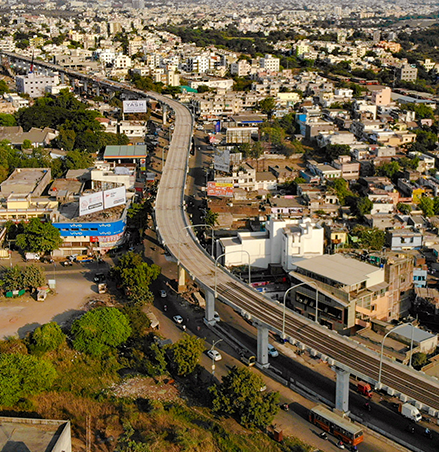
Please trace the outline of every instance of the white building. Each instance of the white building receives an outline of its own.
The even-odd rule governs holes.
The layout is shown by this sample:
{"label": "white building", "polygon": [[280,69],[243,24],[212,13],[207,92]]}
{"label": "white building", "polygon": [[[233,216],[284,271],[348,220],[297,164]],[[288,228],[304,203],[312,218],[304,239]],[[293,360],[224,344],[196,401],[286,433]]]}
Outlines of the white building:
{"label": "white building", "polygon": [[132,64],[131,58],[129,56],[121,54],[118,54],[115,58],[113,62],[113,64],[114,68],[119,69],[126,69],[131,68]]}
{"label": "white building", "polygon": [[272,57],[272,55],[266,53],[265,57],[260,59],[260,67],[265,70],[268,71],[278,72],[280,68],[280,59],[278,58]]}
{"label": "white building", "polygon": [[225,254],[223,262],[225,266],[234,266],[246,264],[248,260],[247,252],[250,257],[251,267],[266,268],[271,264],[281,264],[285,271],[291,271],[294,267],[294,263],[307,258],[323,255],[324,243],[324,229],[319,225],[312,223],[310,219],[300,219],[276,220],[272,219],[267,223],[266,231],[256,232],[238,232],[237,236],[232,238],[226,238],[218,240],[219,248],[218,253]]}
{"label": "white building", "polygon": [[189,57],[187,61],[187,68],[188,72],[200,73],[204,73],[208,71],[210,68],[210,61],[208,57],[200,55],[192,57]]}
{"label": "white building", "polygon": [[41,75],[34,73],[29,73],[29,74],[21,76],[22,75],[16,76],[16,82],[17,92],[27,94],[32,98],[41,97],[45,95],[46,87],[59,84],[59,79],[58,75]]}

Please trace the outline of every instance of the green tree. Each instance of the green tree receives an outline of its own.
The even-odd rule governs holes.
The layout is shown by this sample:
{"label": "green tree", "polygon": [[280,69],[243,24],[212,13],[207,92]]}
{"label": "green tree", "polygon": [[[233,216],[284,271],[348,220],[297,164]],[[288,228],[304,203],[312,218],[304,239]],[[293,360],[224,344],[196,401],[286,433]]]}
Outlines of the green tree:
{"label": "green tree", "polygon": [[15,126],[16,125],[16,121],[14,116],[10,114],[2,113],[0,113],[0,126],[7,127]]}
{"label": "green tree", "polygon": [[185,377],[193,373],[199,363],[201,355],[205,349],[204,342],[201,338],[197,338],[196,336],[192,336],[185,333],[182,339],[175,343],[169,348],[171,355],[171,362],[175,367],[177,375]]}
{"label": "green tree", "polygon": [[219,214],[215,212],[213,212],[209,209],[206,213],[205,218],[205,224],[209,225],[213,227],[218,224],[218,220]]}
{"label": "green tree", "polygon": [[222,383],[218,385],[214,385],[209,388],[212,398],[212,403],[213,411],[220,414],[227,414],[233,416],[242,424],[246,427],[256,427],[264,429],[271,424],[278,411],[279,393],[275,392],[264,393],[260,391],[264,384],[263,379],[244,367],[238,369],[236,366],[231,369],[227,375],[222,378]]}
{"label": "green tree", "polygon": [[340,203],[342,206],[346,204],[345,203],[346,198],[353,195],[349,188],[348,183],[345,179],[341,178],[336,178],[332,183],[335,190]]}
{"label": "green tree", "polygon": [[31,291],[36,289],[46,284],[46,280],[44,272],[42,268],[35,264],[31,264],[23,268],[23,282],[24,286],[29,288]]}
{"label": "green tree", "polygon": [[271,118],[273,114],[276,109],[276,100],[272,97],[268,97],[259,102],[259,108],[261,112],[267,115],[268,120],[271,120]]}
{"label": "green tree", "polygon": [[31,336],[29,347],[30,350],[35,353],[43,353],[55,350],[63,344],[66,340],[66,335],[62,331],[59,325],[54,322],[50,322],[35,329]]}
{"label": "green tree", "polygon": [[373,203],[369,198],[365,197],[352,196],[348,198],[347,203],[350,205],[352,213],[357,216],[358,219],[362,219],[365,215],[370,214],[373,207]]}
{"label": "green tree", "polygon": [[71,331],[74,336],[73,345],[76,350],[95,356],[100,356],[125,342],[131,334],[131,329],[128,317],[119,310],[115,308],[102,307],[88,312],[74,322]]}
{"label": "green tree", "polygon": [[8,86],[5,80],[0,80],[0,95],[4,95],[2,94],[7,93],[10,91]]}
{"label": "green tree", "polygon": [[90,168],[93,164],[94,160],[91,154],[87,152],[78,150],[74,150],[67,152],[64,163],[66,170],[75,169],[83,169]]}
{"label": "green tree", "polygon": [[412,355],[412,364],[415,369],[419,370],[424,366],[427,364],[428,360],[427,355],[424,353],[419,352]]}
{"label": "green tree", "polygon": [[23,289],[25,286],[23,278],[23,273],[21,269],[17,264],[13,267],[5,270],[2,275],[2,280],[4,289],[8,291],[19,290]]}
{"label": "green tree", "polygon": [[140,305],[153,302],[153,295],[150,290],[150,284],[159,276],[161,271],[160,267],[154,264],[149,265],[142,260],[141,256],[133,252],[129,252],[120,259],[119,264],[111,269],[111,275],[115,280],[117,285],[125,291],[133,304]]}
{"label": "green tree", "polygon": [[373,250],[382,250],[385,244],[385,232],[377,228],[370,228],[362,225],[358,225],[352,230],[351,235],[358,238],[358,245],[362,248]]}
{"label": "green tree", "polygon": [[51,252],[56,249],[58,249],[63,242],[60,235],[60,231],[49,222],[42,222],[39,218],[34,218],[29,221],[30,222],[23,225],[23,233],[17,235],[16,243],[23,251],[42,253]]}
{"label": "green tree", "polygon": [[66,129],[62,128],[59,132],[59,134],[56,140],[57,140],[58,146],[62,149],[68,152],[73,151],[76,139],[76,134],[74,130],[70,129]]}
{"label": "green tree", "polygon": [[434,216],[435,212],[434,211],[434,202],[432,198],[425,196],[421,198],[419,205],[419,207],[422,211],[425,216],[429,217]]}
{"label": "green tree", "polygon": [[131,204],[127,214],[129,219],[129,225],[139,230],[141,236],[143,232],[143,229],[147,226],[149,217],[152,215],[152,206],[150,200],[146,200],[142,203],[133,203]]}
{"label": "green tree", "polygon": [[40,393],[50,389],[56,377],[56,372],[52,364],[49,362],[31,355],[13,354],[0,354],[0,405],[5,406],[12,406],[18,402],[21,398]]}
{"label": "green tree", "polygon": [[411,213],[412,209],[410,205],[409,204],[405,204],[400,202],[400,203],[397,204],[397,210],[403,214],[403,215],[407,215]]}
{"label": "green tree", "polygon": [[260,141],[258,141],[254,143],[251,148],[250,155],[253,158],[257,159],[261,157],[264,151],[264,150]]}
{"label": "green tree", "polygon": [[376,174],[379,176],[383,176],[387,177],[391,179],[395,176],[398,171],[400,171],[400,166],[398,162],[395,161],[387,163],[384,163],[376,168]]}
{"label": "green tree", "polygon": [[350,153],[350,146],[346,145],[332,144],[330,144],[325,146],[325,155],[327,159],[332,161],[336,159],[342,155],[349,155]]}

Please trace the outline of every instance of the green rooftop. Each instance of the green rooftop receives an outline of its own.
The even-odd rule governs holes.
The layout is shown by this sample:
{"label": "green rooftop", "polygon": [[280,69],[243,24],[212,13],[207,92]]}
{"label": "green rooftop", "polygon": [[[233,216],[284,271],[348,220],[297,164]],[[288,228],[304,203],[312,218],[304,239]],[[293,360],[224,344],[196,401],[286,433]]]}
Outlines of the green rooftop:
{"label": "green rooftop", "polygon": [[136,159],[145,158],[148,153],[146,145],[113,145],[109,146],[106,146],[104,153],[104,159],[108,158],[131,159]]}

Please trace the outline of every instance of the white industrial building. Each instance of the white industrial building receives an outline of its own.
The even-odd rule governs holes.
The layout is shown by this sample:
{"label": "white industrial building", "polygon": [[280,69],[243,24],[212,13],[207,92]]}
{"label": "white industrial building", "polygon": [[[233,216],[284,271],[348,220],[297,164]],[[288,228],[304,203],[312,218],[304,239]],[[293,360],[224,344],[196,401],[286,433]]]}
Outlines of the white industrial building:
{"label": "white industrial building", "polygon": [[47,87],[59,84],[59,78],[58,74],[47,75],[37,74],[32,72],[26,75],[20,75],[16,77],[16,87],[18,93],[28,94],[28,95],[33,98],[45,96],[46,88]]}
{"label": "white industrial building", "polygon": [[281,264],[285,271],[291,271],[294,267],[294,263],[307,258],[323,255],[324,243],[324,230],[321,226],[311,222],[311,219],[301,219],[273,220],[268,221],[265,231],[251,232],[238,232],[236,237],[219,239],[218,244],[218,255],[225,254],[222,264],[226,266],[236,266],[246,264],[250,261],[251,267],[266,268],[271,264]]}

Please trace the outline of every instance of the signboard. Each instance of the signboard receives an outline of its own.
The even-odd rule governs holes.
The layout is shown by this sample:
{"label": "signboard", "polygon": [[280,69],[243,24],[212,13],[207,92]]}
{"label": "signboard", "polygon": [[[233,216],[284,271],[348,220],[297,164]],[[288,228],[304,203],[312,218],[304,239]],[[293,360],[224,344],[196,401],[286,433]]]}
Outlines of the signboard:
{"label": "signboard", "polygon": [[233,184],[231,183],[207,182],[207,192],[208,196],[227,197],[233,197]]}
{"label": "signboard", "polygon": [[126,188],[127,187],[124,186],[104,191],[104,208],[106,209],[120,205],[126,204]]}
{"label": "signboard", "polygon": [[144,100],[135,100],[123,101],[123,112],[126,113],[146,113],[147,109],[147,103],[146,99],[142,99]]}
{"label": "signboard", "polygon": [[215,127],[215,131],[216,133],[220,133],[221,131],[221,122],[219,119],[217,122],[216,120]]}
{"label": "signboard", "polygon": [[103,192],[97,192],[99,193],[94,193],[83,196],[80,197],[79,204],[79,214],[80,216],[100,211],[104,209],[103,200]]}
{"label": "signboard", "polygon": [[228,150],[224,150],[224,151],[217,149],[215,149],[214,154],[214,169],[219,171],[228,172],[230,171],[230,151]]}

